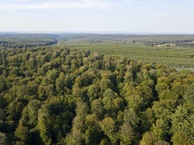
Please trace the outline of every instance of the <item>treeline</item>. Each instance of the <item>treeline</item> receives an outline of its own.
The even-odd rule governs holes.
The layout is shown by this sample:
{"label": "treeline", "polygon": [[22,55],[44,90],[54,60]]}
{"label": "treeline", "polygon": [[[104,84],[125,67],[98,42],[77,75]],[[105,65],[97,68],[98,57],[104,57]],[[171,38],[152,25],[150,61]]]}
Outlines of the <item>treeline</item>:
{"label": "treeline", "polygon": [[44,46],[53,45],[57,43],[59,41],[55,38],[58,36],[49,34],[48,35],[44,34],[0,34],[0,48],[5,48],[3,49],[10,48],[31,48],[37,46]]}
{"label": "treeline", "polygon": [[121,56],[109,56],[91,52],[73,49],[54,47],[49,48],[13,49],[0,49],[0,145],[7,145],[11,144],[22,145],[61,145],[65,144],[70,145],[112,145],[128,145],[132,144],[149,145],[166,145],[170,144],[181,145],[183,144],[188,145],[194,144],[194,73],[191,71],[182,71],[178,72],[174,69],[158,64],[146,64],[134,61]]}
{"label": "treeline", "polygon": [[148,35],[144,34],[145,35],[125,34],[62,34],[58,37],[59,42],[68,45],[75,45],[76,43],[83,44],[122,44],[142,46],[151,46],[162,45],[166,44],[168,46],[169,44],[173,44],[182,47],[182,46],[187,47],[193,47],[192,43],[194,40],[194,35],[167,34],[152,34]]}
{"label": "treeline", "polygon": [[194,47],[194,41],[191,42],[183,43],[180,42],[176,44],[176,46],[183,47]]}
{"label": "treeline", "polygon": [[63,46],[65,45],[70,47],[75,46],[94,45],[115,44],[119,44],[135,46],[146,46],[167,45],[167,48],[171,44],[181,47],[193,47],[194,35],[161,35],[144,35],[116,34],[75,34],[67,33],[65,34],[0,34],[0,49],[2,48],[6,49],[7,48],[32,48],[38,46],[48,46],[56,44]]}

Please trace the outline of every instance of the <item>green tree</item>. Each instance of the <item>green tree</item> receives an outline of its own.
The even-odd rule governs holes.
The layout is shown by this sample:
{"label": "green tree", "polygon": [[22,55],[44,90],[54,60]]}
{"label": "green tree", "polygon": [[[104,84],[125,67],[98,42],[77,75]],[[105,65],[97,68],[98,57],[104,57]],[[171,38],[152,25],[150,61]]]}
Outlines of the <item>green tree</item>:
{"label": "green tree", "polygon": [[8,141],[11,139],[8,139],[7,135],[4,133],[0,132],[0,145],[7,145],[12,144]]}
{"label": "green tree", "polygon": [[173,144],[176,145],[190,145],[194,144],[194,139],[192,138],[190,138],[192,137],[185,132],[181,131],[180,131],[178,132],[177,132],[173,135],[172,140]]}
{"label": "green tree", "polygon": [[121,138],[120,144],[123,145],[128,145],[132,144],[132,142],[134,138],[135,134],[132,127],[129,122],[124,122],[120,129],[120,140]]}
{"label": "green tree", "polygon": [[117,144],[118,142],[118,130],[115,120],[114,121],[111,117],[107,117],[101,121],[100,124],[102,129],[106,135],[107,135],[110,140],[112,144]]}
{"label": "green tree", "polygon": [[66,144],[69,145],[75,144],[76,145],[83,145],[85,141],[84,140],[84,133],[86,130],[85,123],[85,119],[88,113],[89,109],[87,103],[83,102],[80,98],[77,102],[76,109],[76,115],[73,120],[72,128],[71,132],[66,138]]}
{"label": "green tree", "polygon": [[19,123],[18,128],[17,126],[16,130],[14,134],[16,138],[17,137],[18,138],[20,142],[27,143],[27,142],[29,139],[29,129],[26,127],[21,123]]}
{"label": "green tree", "polygon": [[40,135],[42,139],[42,141],[46,144],[53,144],[61,141],[63,137],[64,139],[70,131],[72,123],[73,118],[74,116],[74,112],[72,104],[68,104],[63,98],[59,97],[60,98],[54,98],[50,99],[48,103],[42,106],[42,109],[39,110],[38,115],[38,126],[40,131]]}
{"label": "green tree", "polygon": [[93,145],[97,144],[96,145],[100,143],[100,141],[104,134],[103,133],[101,128],[98,123],[98,119],[97,119],[96,115],[92,114],[93,115],[87,115],[86,118],[85,126],[86,124],[85,139],[85,144],[89,145],[93,144]]}

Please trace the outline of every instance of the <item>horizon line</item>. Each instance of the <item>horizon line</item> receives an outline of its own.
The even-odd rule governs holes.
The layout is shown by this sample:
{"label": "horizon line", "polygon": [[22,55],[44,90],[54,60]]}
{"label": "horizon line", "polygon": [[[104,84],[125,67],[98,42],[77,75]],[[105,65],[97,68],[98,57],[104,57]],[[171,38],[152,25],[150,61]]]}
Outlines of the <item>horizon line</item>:
{"label": "horizon line", "polygon": [[0,31],[0,34],[115,34],[132,35],[194,35],[194,33],[182,32],[154,32],[138,31],[140,32],[132,31]]}

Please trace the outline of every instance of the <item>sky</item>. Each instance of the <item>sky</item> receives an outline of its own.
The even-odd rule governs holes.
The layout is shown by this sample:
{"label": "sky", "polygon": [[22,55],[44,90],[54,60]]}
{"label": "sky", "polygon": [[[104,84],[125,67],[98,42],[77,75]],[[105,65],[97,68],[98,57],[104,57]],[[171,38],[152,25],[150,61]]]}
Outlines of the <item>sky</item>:
{"label": "sky", "polygon": [[0,32],[56,32],[60,33],[67,32],[84,32],[88,33],[92,32],[101,33],[175,33],[194,34],[194,0],[125,0],[0,0]]}

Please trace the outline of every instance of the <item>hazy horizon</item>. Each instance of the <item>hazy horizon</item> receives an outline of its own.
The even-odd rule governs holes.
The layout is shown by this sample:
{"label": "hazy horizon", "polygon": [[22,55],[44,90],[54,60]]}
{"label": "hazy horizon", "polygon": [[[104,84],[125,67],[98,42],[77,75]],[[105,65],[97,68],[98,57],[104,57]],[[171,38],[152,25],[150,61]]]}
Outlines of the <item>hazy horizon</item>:
{"label": "hazy horizon", "polygon": [[111,34],[115,35],[119,34],[128,35],[194,35],[194,33],[187,33],[171,32],[167,33],[163,32],[122,32],[106,31],[108,32],[104,31],[88,31],[84,32],[80,31],[65,31],[67,32],[63,31],[0,31],[0,34]]}
{"label": "hazy horizon", "polygon": [[0,0],[0,16],[1,20],[0,27],[0,32],[38,33],[105,33],[144,34],[194,34],[194,1],[190,0],[180,1],[182,0],[146,0],[148,1],[139,0],[67,0]]}

